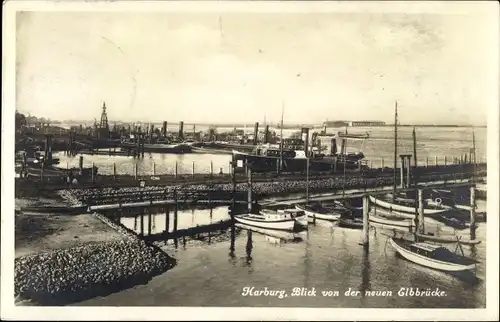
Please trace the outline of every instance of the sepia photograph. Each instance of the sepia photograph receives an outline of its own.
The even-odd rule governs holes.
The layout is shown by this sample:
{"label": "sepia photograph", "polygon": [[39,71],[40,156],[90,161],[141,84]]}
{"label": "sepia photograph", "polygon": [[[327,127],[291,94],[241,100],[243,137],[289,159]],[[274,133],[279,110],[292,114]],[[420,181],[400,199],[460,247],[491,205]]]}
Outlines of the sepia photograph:
{"label": "sepia photograph", "polygon": [[492,1],[358,1],[67,1],[6,1],[3,14],[2,143],[2,319],[114,319],[351,320],[498,320],[499,5]]}

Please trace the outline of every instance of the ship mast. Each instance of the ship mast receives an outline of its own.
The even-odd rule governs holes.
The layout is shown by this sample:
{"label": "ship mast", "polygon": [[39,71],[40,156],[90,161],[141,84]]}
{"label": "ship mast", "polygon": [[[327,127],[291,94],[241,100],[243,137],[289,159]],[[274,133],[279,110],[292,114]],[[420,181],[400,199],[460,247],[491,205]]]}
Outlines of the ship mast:
{"label": "ship mast", "polygon": [[394,171],[393,176],[394,180],[393,187],[393,198],[397,197],[396,196],[397,176],[397,124],[398,120],[397,107],[397,100],[395,103],[395,112],[394,131]]}
{"label": "ship mast", "polygon": [[419,215],[418,211],[419,207],[419,196],[417,184],[417,174],[416,176],[417,169],[417,165],[416,136],[415,127],[413,127],[412,135],[413,141],[414,166],[413,177],[413,182],[415,189],[415,238],[416,242],[418,240],[417,235],[416,235],[419,230]]}
{"label": "ship mast", "polygon": [[280,171],[280,173],[283,166],[283,126],[284,108],[284,102],[282,102],[282,111],[281,115],[280,134],[280,166],[279,164]]}

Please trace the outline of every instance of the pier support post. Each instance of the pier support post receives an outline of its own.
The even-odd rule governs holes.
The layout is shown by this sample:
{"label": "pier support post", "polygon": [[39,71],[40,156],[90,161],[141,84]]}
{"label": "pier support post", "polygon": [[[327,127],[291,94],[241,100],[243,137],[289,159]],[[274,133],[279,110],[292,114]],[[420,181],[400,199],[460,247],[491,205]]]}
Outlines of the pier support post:
{"label": "pier support post", "polygon": [[95,165],[93,161],[92,164],[91,173],[92,183],[95,183]]}
{"label": "pier support post", "polygon": [[407,155],[406,173],[406,186],[407,188],[411,186],[411,155]]}
{"label": "pier support post", "polygon": [[134,177],[136,181],[138,177],[138,165],[136,162],[134,165]]}
{"label": "pier support post", "polygon": [[368,218],[369,214],[369,199],[368,195],[364,195],[363,198],[363,246],[364,248],[368,248],[369,244],[369,222]]}
{"label": "pier support post", "polygon": [[470,187],[470,207],[471,205],[470,212],[470,239],[475,241],[476,237],[476,209],[475,211],[476,205],[476,189],[475,185],[474,185]]}
{"label": "pier support post", "polygon": [[148,236],[150,236],[152,232],[152,216],[151,212],[149,208],[146,208],[148,212]]}
{"label": "pier support post", "polygon": [[79,159],[79,167],[80,175],[83,175],[83,156],[80,156]]}
{"label": "pier support post", "polygon": [[423,193],[423,189],[418,189],[418,227],[416,227],[417,231],[421,233],[425,232],[424,231],[425,226],[424,225],[424,212]]}
{"label": "pier support post", "polygon": [[248,212],[251,213],[252,211],[252,175],[251,164],[247,162],[247,171],[248,187],[247,185],[248,193]]}
{"label": "pier support post", "polygon": [[[178,203],[177,194],[177,190],[174,190],[174,206],[175,204],[174,213],[174,224],[173,231],[174,235],[178,234],[177,233],[178,219]],[[176,236],[173,237],[177,240],[177,238]]]}
{"label": "pier support post", "polygon": [[381,161],[381,165],[382,173],[384,170],[385,164],[384,163],[384,159],[382,156]]}
{"label": "pier support post", "polygon": [[43,185],[44,179],[44,161],[43,159],[40,163],[40,168],[41,166],[40,173],[40,180]]}
{"label": "pier support post", "polygon": [[152,167],[152,175],[155,176],[156,174],[156,166],[155,162],[153,162]]}
{"label": "pier support post", "polygon": [[117,163],[113,162],[113,177],[115,181],[116,179],[116,164]]}
{"label": "pier support post", "polygon": [[401,156],[401,160],[400,175],[400,184],[401,188],[404,188],[404,184],[405,178],[404,174],[405,164],[405,158]]}
{"label": "pier support post", "polygon": [[166,234],[169,234],[170,226],[169,228],[170,224],[170,210],[168,206],[166,207],[165,218],[165,230]]}
{"label": "pier support post", "polygon": [[213,161],[210,161],[210,177],[212,180],[213,176]]}
{"label": "pier support post", "polygon": [[178,176],[178,163],[176,160],[175,164],[174,175],[176,179]]}
{"label": "pier support post", "polygon": [[429,167],[429,161],[427,156],[426,159],[426,167]]}
{"label": "pier support post", "polygon": [[196,162],[192,161],[192,177],[194,180],[195,176],[195,163]]}
{"label": "pier support post", "polygon": [[140,218],[140,235],[143,236],[144,236],[144,215],[141,211]]}
{"label": "pier support post", "polygon": [[438,167],[438,156],[435,156],[435,166]]}
{"label": "pier support post", "polygon": [[444,166],[447,166],[447,156],[444,156]]}

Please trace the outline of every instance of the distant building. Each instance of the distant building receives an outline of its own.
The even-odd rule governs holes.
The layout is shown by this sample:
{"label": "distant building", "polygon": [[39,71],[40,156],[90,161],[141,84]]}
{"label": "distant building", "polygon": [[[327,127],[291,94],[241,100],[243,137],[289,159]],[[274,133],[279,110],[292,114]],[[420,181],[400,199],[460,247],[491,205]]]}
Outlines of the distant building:
{"label": "distant building", "polygon": [[350,121],[349,124],[349,126],[383,126],[387,123],[380,121]]}
{"label": "distant building", "polygon": [[340,127],[344,127],[349,125],[349,122],[347,121],[325,121],[327,122],[323,122],[323,126],[330,127],[335,127],[333,128]]}

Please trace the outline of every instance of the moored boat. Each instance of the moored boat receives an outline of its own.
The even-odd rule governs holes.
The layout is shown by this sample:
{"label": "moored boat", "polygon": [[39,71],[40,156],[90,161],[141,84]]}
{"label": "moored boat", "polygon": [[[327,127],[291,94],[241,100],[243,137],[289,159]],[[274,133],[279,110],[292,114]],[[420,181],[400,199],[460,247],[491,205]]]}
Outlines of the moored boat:
{"label": "moored boat", "polygon": [[318,219],[331,221],[335,221],[339,219],[343,214],[347,214],[348,210],[337,205],[334,207],[324,207],[319,204],[313,204],[311,205],[295,205],[295,208],[302,211],[307,215],[308,219]]}
{"label": "moored boat", "polygon": [[241,229],[249,230],[266,236],[267,237],[277,238],[278,239],[287,242],[287,241],[298,242],[304,240],[298,234],[294,234],[293,232],[274,230],[270,229],[260,228],[252,226],[239,223],[236,223],[235,226]]}
{"label": "moored boat", "polygon": [[[403,213],[415,213],[415,201],[404,200],[403,198],[399,199],[391,200],[393,199],[388,196],[375,198],[374,196],[369,196],[371,202],[380,207],[390,210],[392,210]],[[450,210],[446,207],[437,206],[426,205],[423,210],[425,215],[439,214]]]}
{"label": "moored boat", "polygon": [[419,265],[438,270],[450,272],[456,272],[474,270],[476,267],[477,261],[453,253],[446,248],[438,245],[422,242],[414,242],[399,238],[389,238],[390,242],[396,252],[406,259]]}
{"label": "moored boat", "polygon": [[293,209],[286,209],[277,211],[263,210],[258,213],[260,214],[247,214],[235,216],[234,219],[243,224],[261,228],[293,231],[298,225],[307,226],[307,218],[304,212]]}
{"label": "moored boat", "polygon": [[414,221],[411,219],[402,218],[393,216],[391,217],[381,216],[373,212],[369,214],[369,221],[372,222],[384,225],[402,227],[409,228],[409,229],[414,226],[415,226]]}
{"label": "moored boat", "polygon": [[476,245],[481,243],[481,240],[464,240],[460,238],[459,239],[456,235],[442,236],[438,236],[433,234],[427,233],[416,233],[417,237],[421,240],[425,240],[437,242],[442,243],[458,243],[466,245]]}
{"label": "moored boat", "polygon": [[353,218],[345,217],[341,217],[338,221],[338,227],[354,229],[363,229],[363,221],[362,219],[351,217]]}

